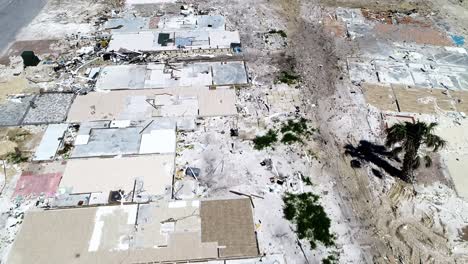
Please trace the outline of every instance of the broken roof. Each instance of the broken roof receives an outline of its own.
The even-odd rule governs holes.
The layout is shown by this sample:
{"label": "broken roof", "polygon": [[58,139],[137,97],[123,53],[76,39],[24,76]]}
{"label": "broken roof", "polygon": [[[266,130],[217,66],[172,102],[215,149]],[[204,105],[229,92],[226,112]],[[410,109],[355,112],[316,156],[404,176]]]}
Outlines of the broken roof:
{"label": "broken roof", "polygon": [[247,72],[243,61],[227,61],[223,62],[206,62],[184,63],[159,64],[137,65],[124,65],[108,66],[103,68],[96,83],[96,89],[101,90],[140,89],[187,87],[213,86],[238,85],[248,84]]}
{"label": "broken roof", "polygon": [[[107,50],[112,51],[126,50],[131,51],[169,51],[201,49],[230,49],[232,44],[240,44],[240,39],[239,32],[235,31],[213,30],[211,31],[199,30],[197,31],[167,31],[163,32],[147,31],[143,31],[132,33],[127,33],[125,32],[113,34]],[[168,41],[160,44],[158,40],[161,34],[165,35],[169,34]],[[178,45],[175,43],[183,43],[183,45]]]}
{"label": "broken roof", "polygon": [[183,30],[181,31],[190,30],[225,30],[225,18],[220,15],[191,15],[189,16],[175,16],[153,17],[136,17],[132,16],[120,18],[112,18],[107,21],[104,26],[105,29],[110,29],[112,33],[119,32],[136,32],[154,30],[167,30],[174,31]]}
{"label": "broken roof", "polygon": [[207,87],[196,87],[190,88],[177,88],[150,90],[128,90],[112,91],[107,93],[99,92],[94,92],[77,96],[70,110],[68,117],[68,122],[79,122],[103,120],[144,120],[159,117],[184,117],[207,116],[228,116],[237,114],[236,101],[236,95],[234,89],[221,89],[211,90]]}
{"label": "broken roof", "polygon": [[[139,204],[31,212],[27,213],[9,256],[9,263],[19,264],[26,263],[138,263],[170,261],[206,260],[235,257],[251,257],[258,256],[258,252],[250,203],[250,199],[233,199],[229,200],[156,202],[147,204]],[[214,234],[209,237],[210,242],[203,241],[206,236],[202,234]],[[215,216],[214,221],[205,216]],[[216,216],[222,211],[224,216]],[[220,209],[227,206],[227,210]]]}
{"label": "broken roof", "polygon": [[166,119],[158,119],[156,120],[150,120],[143,122],[138,122],[132,125],[130,122],[114,122],[106,121],[85,123],[81,125],[76,139],[74,148],[71,154],[71,158],[126,155],[139,154],[154,154],[175,153],[176,137],[175,129],[177,124],[174,121]]}

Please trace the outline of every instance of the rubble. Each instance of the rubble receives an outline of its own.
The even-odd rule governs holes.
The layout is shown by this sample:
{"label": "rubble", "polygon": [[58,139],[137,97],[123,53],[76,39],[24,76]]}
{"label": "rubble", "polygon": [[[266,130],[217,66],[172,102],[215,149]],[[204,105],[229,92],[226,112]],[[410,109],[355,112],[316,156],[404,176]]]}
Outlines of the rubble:
{"label": "rubble", "polygon": [[[132,0],[128,1],[50,1],[42,12],[18,34],[17,41],[6,51],[11,65],[0,68],[0,124],[1,128],[24,126],[31,132],[31,139],[23,141],[1,136],[2,156],[17,152],[30,160],[14,165],[6,161],[0,207],[3,230],[0,245],[1,258],[20,262],[25,255],[21,247],[27,244],[35,261],[92,262],[99,256],[101,262],[138,261],[207,260],[214,263],[223,257],[225,263],[333,263],[444,262],[464,262],[468,248],[459,237],[467,222],[465,177],[467,92],[467,55],[463,35],[452,28],[453,21],[424,12],[425,5],[414,9],[358,1],[350,9],[323,1],[279,1],[193,2]],[[397,122],[436,121],[441,124],[438,134],[448,139],[448,146],[435,159],[435,168],[419,170],[414,186],[406,185],[374,161],[345,156],[346,145],[362,151],[363,142],[382,146],[385,129]],[[287,194],[313,194],[320,198],[317,203],[330,220],[334,243],[319,243],[315,249],[295,232],[297,225],[285,219],[283,197]],[[19,55],[26,50],[33,50],[40,61],[36,66],[23,63]],[[65,256],[49,243],[62,247],[71,241],[79,242],[80,248]],[[233,203],[240,197],[247,197],[238,209]],[[30,237],[31,233],[45,239],[46,244]],[[264,134],[270,141],[257,144]],[[399,162],[394,160],[390,164],[398,171]],[[197,253],[187,250],[189,243]]]}

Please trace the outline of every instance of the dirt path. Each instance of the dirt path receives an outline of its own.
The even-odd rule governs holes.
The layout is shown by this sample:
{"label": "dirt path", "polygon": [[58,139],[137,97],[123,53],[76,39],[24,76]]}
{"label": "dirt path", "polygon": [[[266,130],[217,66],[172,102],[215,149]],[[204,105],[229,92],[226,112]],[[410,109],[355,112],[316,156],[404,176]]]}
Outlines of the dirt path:
{"label": "dirt path", "polygon": [[[398,209],[400,202],[410,201],[413,197],[411,190],[397,183],[389,190],[379,192],[381,187],[370,181],[367,171],[352,169],[349,165],[349,159],[343,156],[344,144],[349,143],[354,144],[370,135],[372,140],[380,140],[374,136],[367,119],[372,118],[363,99],[352,93],[345,76],[341,82],[340,77],[345,69],[342,62],[352,49],[349,43],[332,39],[325,33],[320,22],[321,7],[310,1],[284,0],[280,2],[288,23],[288,35],[292,36],[290,43],[291,48],[290,52],[296,62],[296,67],[303,77],[304,86],[302,90],[306,100],[303,108],[312,115],[320,129],[323,140],[321,146],[322,151],[321,156],[325,162],[321,177],[330,177],[330,181],[336,181],[334,193],[339,196],[343,216],[348,220],[348,224],[355,240],[363,250],[362,259],[369,263],[420,263],[442,263],[453,260],[445,238],[417,216],[399,214]],[[310,107],[313,102],[317,108]]]}

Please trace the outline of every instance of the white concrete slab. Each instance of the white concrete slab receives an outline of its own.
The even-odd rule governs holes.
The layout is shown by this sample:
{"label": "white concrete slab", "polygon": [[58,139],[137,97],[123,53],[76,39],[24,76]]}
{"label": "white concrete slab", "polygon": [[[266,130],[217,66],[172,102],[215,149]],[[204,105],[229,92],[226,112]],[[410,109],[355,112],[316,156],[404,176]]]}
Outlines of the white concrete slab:
{"label": "white concrete slab", "polygon": [[143,134],[141,138],[141,142],[140,147],[139,154],[166,153],[175,153],[176,147],[176,133],[174,129],[159,129],[157,130],[153,130],[148,133]]}
{"label": "white concrete slab", "polygon": [[170,117],[194,117],[198,116],[199,107],[198,100],[196,96],[173,96],[165,94],[161,95],[157,95],[155,98],[154,103],[157,108],[153,112],[153,116]]}
{"label": "white concrete slab", "polygon": [[[196,31],[166,31],[162,32],[156,31],[143,31],[132,33],[126,32],[114,33],[108,46],[107,51],[117,51],[121,50],[136,51],[168,51],[210,49],[231,49],[231,43],[240,43],[240,39],[239,32],[235,31],[213,30],[209,31],[203,30],[198,30]],[[171,41],[164,44],[158,43],[158,39],[160,38],[160,34],[170,34]]]}
{"label": "white concrete slab", "polygon": [[96,90],[114,90],[137,89],[158,89],[176,87],[197,87],[217,85],[217,86],[230,85],[241,85],[248,84],[247,72],[243,61],[229,61],[225,62],[208,62],[159,64],[137,65],[124,65],[110,66],[103,68],[96,84]]}
{"label": "white concrete slab", "polygon": [[210,42],[210,46],[213,47],[226,48],[230,48],[231,44],[231,43],[235,43],[240,44],[240,36],[238,31],[210,31],[209,34]]}
{"label": "white concrete slab", "polygon": [[161,4],[174,3],[177,1],[175,0],[126,0],[126,5],[134,5],[151,4]]}
{"label": "white concrete slab", "polygon": [[122,49],[132,51],[147,51],[156,50],[153,48],[155,40],[155,35],[151,32],[147,32],[141,31],[143,32],[131,33],[117,33],[113,34],[111,40],[107,49],[109,51],[118,51]]}
{"label": "white concrete slab", "polygon": [[56,153],[62,141],[64,134],[68,127],[68,124],[50,124],[47,128],[43,137],[34,155],[33,160],[37,161],[41,161],[50,160],[54,159]]}
{"label": "white concrete slab", "polygon": [[109,193],[107,192],[99,192],[97,193],[91,193],[89,200],[89,205],[100,205],[107,204],[109,199]]}
{"label": "white concrete slab", "polygon": [[135,187],[135,181],[141,182],[143,185],[140,189],[151,195],[158,195],[163,196],[171,189],[175,158],[173,154],[166,154],[162,155],[149,155],[128,157],[110,158],[70,159],[67,164],[60,184],[60,188],[66,189],[73,193],[87,193],[91,192],[90,204],[95,203],[102,203],[104,199],[108,198],[109,192],[121,189],[126,193],[132,192]]}

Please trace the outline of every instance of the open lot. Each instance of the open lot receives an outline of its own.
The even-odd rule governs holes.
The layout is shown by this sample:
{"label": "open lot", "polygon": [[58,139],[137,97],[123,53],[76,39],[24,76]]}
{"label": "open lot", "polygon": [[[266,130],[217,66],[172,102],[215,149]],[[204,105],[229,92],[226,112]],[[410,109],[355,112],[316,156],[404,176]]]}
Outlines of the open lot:
{"label": "open lot", "polygon": [[[378,3],[364,0],[340,1],[317,0],[153,1],[50,1],[28,26],[22,27],[9,51],[9,65],[0,68],[0,140],[3,177],[0,201],[0,254],[4,263],[137,263],[194,261],[212,263],[464,263],[468,261],[467,227],[468,206],[466,182],[468,90],[468,54],[464,40],[468,26],[468,4],[449,1],[392,0]],[[415,173],[414,182],[403,180],[403,157],[385,145],[386,129],[399,122],[438,122],[435,133],[448,142],[437,154],[421,148],[417,154],[429,154],[433,161],[430,167],[421,166]],[[39,57],[39,65],[25,67],[23,59],[17,56],[24,49],[33,49]]]}

